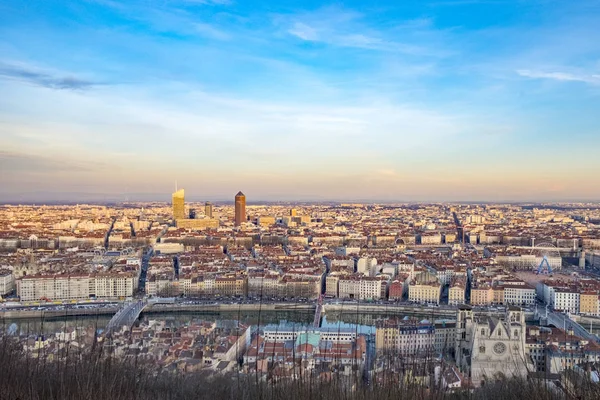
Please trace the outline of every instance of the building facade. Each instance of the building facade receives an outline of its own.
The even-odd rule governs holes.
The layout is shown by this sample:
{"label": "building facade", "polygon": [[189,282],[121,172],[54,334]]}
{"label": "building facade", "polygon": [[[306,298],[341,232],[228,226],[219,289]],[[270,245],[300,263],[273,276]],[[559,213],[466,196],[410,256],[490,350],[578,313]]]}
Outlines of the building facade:
{"label": "building facade", "polygon": [[213,218],[213,207],[211,202],[206,202],[205,205],[205,216],[208,218]]}
{"label": "building facade", "polygon": [[487,380],[494,380],[498,378],[525,377],[529,371],[534,371],[535,367],[531,360],[526,349],[526,332],[525,315],[521,308],[512,306],[508,307],[506,313],[493,315],[474,313],[471,307],[459,307],[457,320],[455,354],[456,360],[462,372],[470,376],[474,385],[479,386]]}
{"label": "building facade", "polygon": [[8,270],[9,269],[0,270],[0,296],[4,296],[10,293],[15,289],[15,285],[14,278],[12,271]]}
{"label": "building facade", "polygon": [[435,350],[435,329],[433,324],[425,320],[421,321],[415,320],[397,320],[391,319],[377,321],[376,326],[376,349],[378,353],[387,352],[391,352],[403,356],[432,354]]}
{"label": "building facade", "polygon": [[180,219],[185,219],[185,208],[184,189],[181,189],[172,194],[172,207],[173,217],[175,220]]}
{"label": "building facade", "polygon": [[235,226],[239,226],[246,221],[246,197],[241,191],[236,194],[235,199]]}
{"label": "building facade", "polygon": [[22,301],[55,300],[80,300],[94,298],[106,298],[115,299],[131,297],[137,288],[138,280],[138,275],[134,273],[105,273],[94,275],[62,275],[40,276],[27,276],[17,280],[17,294]]}

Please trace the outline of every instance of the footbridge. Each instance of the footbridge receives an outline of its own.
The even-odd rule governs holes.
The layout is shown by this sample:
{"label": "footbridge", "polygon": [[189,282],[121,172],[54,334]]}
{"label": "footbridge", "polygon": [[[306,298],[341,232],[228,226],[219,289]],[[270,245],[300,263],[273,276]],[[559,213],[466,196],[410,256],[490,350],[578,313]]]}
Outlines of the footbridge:
{"label": "footbridge", "polygon": [[313,324],[313,327],[318,328],[321,326],[321,319],[323,307],[323,295],[320,295],[318,299],[316,306]]}
{"label": "footbridge", "polygon": [[124,307],[119,310],[111,319],[106,327],[105,332],[108,336],[109,335],[124,326],[131,328],[141,313],[148,304],[149,303],[145,300],[139,300],[135,302],[126,303]]}

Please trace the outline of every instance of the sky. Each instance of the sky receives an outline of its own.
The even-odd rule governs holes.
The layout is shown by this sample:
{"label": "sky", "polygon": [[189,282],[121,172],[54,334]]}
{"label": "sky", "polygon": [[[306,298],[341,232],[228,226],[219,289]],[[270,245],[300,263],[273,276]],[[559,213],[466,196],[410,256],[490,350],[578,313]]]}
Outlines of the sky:
{"label": "sky", "polygon": [[346,1],[342,2],[235,0],[3,0],[0,4],[0,202],[36,201],[169,200],[177,184],[190,200],[231,200],[240,189],[251,200],[428,201],[539,201],[600,200],[600,0],[498,0]]}

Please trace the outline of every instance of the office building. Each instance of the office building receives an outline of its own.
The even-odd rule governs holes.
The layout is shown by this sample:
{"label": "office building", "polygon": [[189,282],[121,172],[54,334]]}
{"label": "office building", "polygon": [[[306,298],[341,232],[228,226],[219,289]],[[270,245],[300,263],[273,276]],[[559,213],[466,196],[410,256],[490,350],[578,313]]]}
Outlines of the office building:
{"label": "office building", "polygon": [[211,203],[210,202],[206,202],[205,205],[205,214],[207,218],[213,218],[213,207]]}
{"label": "office building", "polygon": [[236,194],[235,199],[235,226],[239,226],[246,221],[246,199],[244,194],[241,191]]}
{"label": "office building", "polygon": [[185,208],[184,193],[184,189],[181,189],[172,194],[172,201],[173,217],[175,220],[180,219],[185,219]]}

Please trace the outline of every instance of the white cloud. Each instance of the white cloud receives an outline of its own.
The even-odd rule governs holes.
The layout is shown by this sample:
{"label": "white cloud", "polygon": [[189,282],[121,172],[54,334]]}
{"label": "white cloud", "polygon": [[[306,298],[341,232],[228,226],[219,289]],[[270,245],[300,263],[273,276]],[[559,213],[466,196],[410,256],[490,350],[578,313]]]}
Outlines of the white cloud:
{"label": "white cloud", "polygon": [[591,83],[600,83],[600,75],[591,75],[575,74],[563,72],[547,72],[527,70],[517,70],[516,72],[521,76],[530,78],[535,79],[547,79],[561,81],[571,81]]}
{"label": "white cloud", "polygon": [[306,41],[314,41],[318,40],[318,36],[317,31],[313,28],[303,23],[298,22],[293,25],[293,27],[287,31],[294,36]]}

